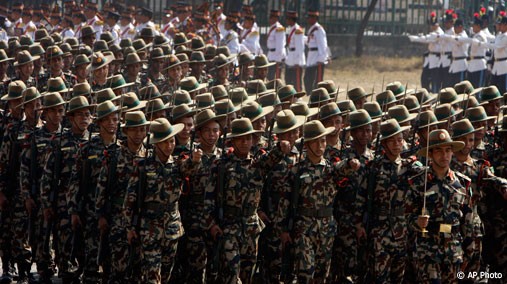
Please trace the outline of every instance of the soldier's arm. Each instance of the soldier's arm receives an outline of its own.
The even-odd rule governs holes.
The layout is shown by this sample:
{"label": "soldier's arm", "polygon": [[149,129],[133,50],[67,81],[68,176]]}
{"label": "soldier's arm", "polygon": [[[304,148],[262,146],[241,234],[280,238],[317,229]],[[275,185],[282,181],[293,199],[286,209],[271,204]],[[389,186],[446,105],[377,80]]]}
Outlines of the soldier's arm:
{"label": "soldier's arm", "polygon": [[50,208],[51,208],[50,197],[52,183],[53,179],[54,159],[54,155],[52,151],[47,155],[47,157],[46,162],[43,168],[43,172],[40,183],[41,191],[41,204],[43,209]]}
{"label": "soldier's arm", "polygon": [[421,184],[424,188],[424,170],[417,175],[408,178],[408,183],[406,199],[406,209],[408,228],[409,230],[417,232],[421,230],[417,223],[418,216],[421,215],[422,201],[423,193],[420,192],[421,188]]}
{"label": "soldier's arm", "polygon": [[197,163],[192,161],[192,158],[187,156],[186,159],[185,159],[180,162],[179,161],[180,167],[180,171],[183,177],[185,177],[195,175],[203,163],[200,161]]}
{"label": "soldier's arm", "polygon": [[287,174],[285,178],[286,180],[285,185],[282,190],[278,206],[277,207],[278,209],[275,215],[274,222],[281,232],[288,232],[289,230],[288,226],[289,220],[288,221],[290,207],[291,205],[291,200],[293,192],[293,187],[295,178],[300,178],[296,176],[296,169],[299,167],[295,166]]}
{"label": "soldier's arm", "polygon": [[217,197],[219,188],[218,180],[218,168],[220,165],[220,160],[216,160],[211,167],[211,173],[207,185],[205,189],[204,204],[204,213],[201,227],[208,230],[215,225],[218,225],[216,218],[217,205],[216,202]]}
{"label": "soldier's arm", "polygon": [[[104,217],[104,216],[106,209],[106,203],[107,187],[109,172],[108,162],[104,162],[99,174],[97,185],[97,194],[95,208],[98,217]],[[107,159],[104,160],[107,161]]]}
{"label": "soldier's arm", "polygon": [[30,185],[31,178],[30,177],[30,165],[31,161],[30,159],[31,153],[31,149],[29,148],[25,148],[21,151],[20,162],[20,170],[19,174],[20,180],[20,191],[22,200],[25,201],[31,198]]}
{"label": "soldier's arm", "polygon": [[279,143],[277,143],[274,148],[270,151],[261,155],[259,159],[257,159],[254,163],[255,167],[261,170],[262,175],[265,176],[272,170],[274,166],[278,164],[283,158],[285,154],[281,151]]}
{"label": "soldier's arm", "polygon": [[72,167],[71,176],[69,182],[69,189],[67,197],[67,202],[70,215],[78,214],[79,196],[81,177],[84,156],[84,150],[86,146],[81,146],[76,154],[75,164]]}
{"label": "soldier's arm", "polygon": [[[502,196],[504,195],[506,190],[507,190],[507,179],[500,177],[496,176],[493,172],[491,167],[490,166],[489,162],[485,161],[484,162],[481,166],[482,169],[481,172],[482,181],[492,184],[496,191]],[[485,190],[488,190],[489,186],[488,188],[486,185]],[[478,185],[481,186],[482,184]]]}
{"label": "soldier's arm", "polygon": [[371,166],[366,166],[365,169],[364,174],[360,177],[360,181],[359,185],[357,189],[356,198],[355,209],[356,209],[354,213],[355,223],[356,226],[364,226],[365,216],[368,210],[367,206],[369,185],[369,180],[376,177],[371,175]]}
{"label": "soldier's arm", "polygon": [[141,174],[140,167],[138,162],[133,171],[129,179],[124,205],[125,227],[130,230],[134,230],[133,224],[134,208],[136,207],[137,199],[137,193],[139,189],[140,175]]}
{"label": "soldier's arm", "polygon": [[7,170],[9,166],[8,163],[9,159],[9,155],[11,147],[11,140],[10,140],[12,129],[12,125],[9,125],[5,131],[5,132],[2,138],[2,143],[0,149],[0,193],[4,193],[4,190],[6,190],[8,177]]}
{"label": "soldier's arm", "polygon": [[354,172],[358,170],[355,168],[356,164],[360,162],[356,159],[354,159],[348,158],[335,163],[333,165],[335,172],[335,173],[338,177],[349,176]]}
{"label": "soldier's arm", "polygon": [[305,41],[304,34],[301,28],[298,28],[298,30],[296,30],[292,40],[296,41],[295,42],[295,51],[297,54],[296,56],[299,58],[304,56],[305,46]]}

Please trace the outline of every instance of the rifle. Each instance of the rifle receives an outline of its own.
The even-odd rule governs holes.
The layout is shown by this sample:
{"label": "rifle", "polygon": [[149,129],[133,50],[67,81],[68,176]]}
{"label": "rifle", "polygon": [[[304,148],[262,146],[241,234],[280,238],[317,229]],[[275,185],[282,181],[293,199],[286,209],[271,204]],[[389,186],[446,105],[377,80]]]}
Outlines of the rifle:
{"label": "rifle", "polygon": [[[35,121],[32,131],[30,143],[30,171],[29,175],[30,183],[30,196],[34,201],[37,205],[38,186],[37,181],[37,156],[36,134],[38,118],[37,111],[38,110],[34,109],[34,113]],[[36,238],[36,233],[35,231],[37,219],[36,207],[29,213],[28,228],[28,242],[32,248],[35,248],[37,245],[35,238]],[[36,248],[33,252],[34,259],[37,249]]]}
{"label": "rifle", "polygon": [[[300,164],[302,160],[303,155],[304,143],[304,137],[303,137],[300,144],[298,164],[297,163],[298,170],[294,181],[293,190],[291,194],[291,198],[288,215],[287,226],[288,232],[291,234],[294,229],[295,218],[297,217],[297,213],[298,207],[301,184],[302,168]],[[285,251],[282,256],[281,279],[284,280],[284,283],[291,283],[285,280],[291,280],[291,274],[293,265],[295,261],[292,246],[286,243]]]}

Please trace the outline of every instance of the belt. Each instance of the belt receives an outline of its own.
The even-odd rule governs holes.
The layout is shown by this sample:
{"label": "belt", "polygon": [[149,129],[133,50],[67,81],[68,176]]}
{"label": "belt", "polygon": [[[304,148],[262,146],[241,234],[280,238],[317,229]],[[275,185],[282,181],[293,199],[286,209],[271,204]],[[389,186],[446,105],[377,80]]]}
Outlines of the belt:
{"label": "belt", "polygon": [[467,57],[453,57],[452,60],[454,61],[458,60],[467,59]]}
{"label": "belt", "polygon": [[309,51],[318,51],[318,48],[316,47],[314,48],[309,48]]}
{"label": "belt", "polygon": [[289,48],[289,51],[295,51],[295,48]]}
{"label": "belt", "polygon": [[381,217],[390,217],[388,216],[395,217],[400,217],[405,215],[405,208],[401,207],[398,207],[394,209],[390,210],[389,209],[388,207],[382,206],[380,207],[374,208],[373,213],[374,216]]}
{"label": "belt", "polygon": [[471,56],[470,55],[469,60],[483,59],[486,57],[482,56]]}
{"label": "belt", "polygon": [[441,53],[435,52],[431,52],[428,54],[434,55],[440,57]]}
{"label": "belt", "polygon": [[276,47],[275,49],[268,49],[268,51],[272,52],[276,51]]}
{"label": "belt", "polygon": [[499,61],[503,61],[507,60],[507,57],[502,57],[504,58],[499,58],[494,60],[495,62]]}
{"label": "belt", "polygon": [[302,216],[310,217],[319,218],[331,217],[333,214],[333,208],[329,207],[324,207],[326,208],[313,209],[315,208],[299,208],[298,210],[298,214]]}
{"label": "belt", "polygon": [[257,212],[257,208],[253,207],[249,207],[243,208],[239,207],[225,206],[224,209],[224,216],[228,216],[233,218],[244,217],[249,217],[253,215]]}
{"label": "belt", "polygon": [[448,56],[452,55],[452,52],[444,52],[444,55],[448,55]]}
{"label": "belt", "polygon": [[165,211],[170,212],[178,210],[178,203],[170,203],[168,204],[156,202],[147,202],[145,205],[145,209],[147,210],[156,212],[160,213],[167,212]]}
{"label": "belt", "polygon": [[430,233],[434,235],[437,235],[441,233],[447,233],[449,234],[454,233],[458,233],[459,231],[459,226],[453,226],[450,224],[443,223],[437,222],[429,222],[427,227],[426,230]]}

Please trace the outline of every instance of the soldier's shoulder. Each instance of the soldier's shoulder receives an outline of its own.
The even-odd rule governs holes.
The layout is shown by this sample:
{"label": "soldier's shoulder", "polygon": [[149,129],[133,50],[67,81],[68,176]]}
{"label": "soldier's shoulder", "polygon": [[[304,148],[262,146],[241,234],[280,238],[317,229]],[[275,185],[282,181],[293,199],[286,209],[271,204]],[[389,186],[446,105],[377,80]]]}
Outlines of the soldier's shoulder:
{"label": "soldier's shoulder", "polygon": [[467,183],[464,185],[466,185],[471,182],[471,178],[464,174],[460,172],[456,171],[454,171],[454,173],[458,179],[462,182],[463,182]]}
{"label": "soldier's shoulder", "polygon": [[103,26],[104,25],[104,21],[100,20],[97,20],[95,23],[95,25]]}
{"label": "soldier's shoulder", "polygon": [[254,30],[249,34],[252,36],[258,36],[259,35],[259,31],[255,30]]}
{"label": "soldier's shoulder", "polygon": [[276,32],[285,32],[285,27],[281,26],[280,26],[276,28]]}
{"label": "soldier's shoulder", "polygon": [[424,177],[425,171],[423,168],[422,170],[409,177],[408,180],[413,182],[417,180],[425,178]]}
{"label": "soldier's shoulder", "polygon": [[304,34],[304,30],[300,27],[295,30],[295,34],[300,35],[300,34]]}

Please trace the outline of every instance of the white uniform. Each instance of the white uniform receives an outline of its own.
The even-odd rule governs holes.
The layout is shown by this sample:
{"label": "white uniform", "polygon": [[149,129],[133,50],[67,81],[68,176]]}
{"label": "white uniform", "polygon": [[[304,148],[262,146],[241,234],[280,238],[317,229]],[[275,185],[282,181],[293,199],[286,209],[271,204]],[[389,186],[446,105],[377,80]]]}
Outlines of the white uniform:
{"label": "white uniform", "polygon": [[75,34],[73,30],[68,28],[64,28],[60,33],[61,37],[64,39],[68,38],[75,37]]}
{"label": "white uniform", "polygon": [[444,34],[443,30],[439,27],[435,31],[423,36],[409,36],[410,41],[413,42],[424,43],[428,44],[428,48],[429,54],[427,58],[429,65],[429,69],[440,68],[440,62],[441,46],[438,40],[440,36]]}
{"label": "white uniform", "polygon": [[0,28],[0,41],[8,41],[9,37],[6,30],[2,28]]}
{"label": "white uniform", "polygon": [[85,23],[80,23],[82,24],[75,25],[74,28],[74,33],[76,38],[80,41],[81,35],[81,29],[83,28],[84,24]]}
{"label": "white uniform", "polygon": [[218,28],[220,32],[221,36],[222,39],[224,36],[227,32],[226,28],[225,30],[225,26],[226,16],[223,14],[219,15],[216,20],[216,25]]}
{"label": "white uniform", "polygon": [[120,40],[120,32],[121,34],[120,28],[118,24],[116,24],[112,27],[110,27],[108,26],[106,31],[109,31],[111,33],[114,40],[113,43],[115,44],[119,44]]}
{"label": "white uniform", "polygon": [[132,40],[134,39],[136,35],[136,31],[134,25],[131,23],[127,24],[129,25],[124,26],[120,26],[120,35],[119,33],[120,40],[123,39],[129,38]]}
{"label": "white uniform", "polygon": [[485,57],[488,49],[485,44],[487,42],[487,38],[482,30],[477,33],[471,38],[458,38],[457,40],[470,44],[470,59],[468,63],[468,69],[467,67],[468,72],[474,72],[483,70],[487,69],[487,62]]}
{"label": "white uniform", "polygon": [[19,36],[23,34],[23,29],[24,25],[22,21],[22,18],[20,18],[18,19],[12,23],[10,32],[9,32],[11,36]]}
{"label": "white uniform", "polygon": [[172,38],[172,37],[171,33],[174,28],[174,25],[170,22],[169,22],[165,24],[161,27],[160,33],[168,38]]}
{"label": "white uniform", "polygon": [[297,65],[302,66],[306,66],[305,47],[305,37],[303,29],[296,23],[294,26],[288,27],[287,32],[287,54],[285,63],[289,66],[295,66]]}
{"label": "white uniform", "polygon": [[328,62],[328,51],[327,38],[326,33],[324,29],[319,23],[315,23],[313,26],[308,29],[307,40],[308,51],[307,62],[307,67],[316,65],[320,62],[327,64]]}
{"label": "white uniform", "polygon": [[101,35],[103,31],[103,28],[104,22],[100,20],[97,16],[94,16],[94,17],[86,21],[86,25],[91,26],[92,26],[94,30],[96,33],[96,39],[99,40]]}
{"label": "white uniform", "polygon": [[227,46],[232,54],[238,54],[240,51],[240,47],[238,35],[235,31],[231,29],[232,30],[226,31],[224,37],[221,41],[220,46]]}
{"label": "white uniform", "polygon": [[285,59],[286,55],[285,46],[286,41],[285,34],[285,28],[278,22],[277,22],[271,26],[268,32],[267,39],[267,48],[268,50],[267,57],[270,62],[281,62]]}
{"label": "white uniform", "polygon": [[31,21],[28,22],[28,23],[23,26],[23,34],[25,35],[29,35],[34,41],[35,33],[35,32],[37,28],[33,22]]}
{"label": "white uniform", "polygon": [[495,57],[495,61],[493,66],[492,73],[494,75],[502,75],[507,74],[507,33],[502,33],[497,36],[495,40],[494,44],[486,44],[486,46],[494,50]]}
{"label": "white uniform", "polygon": [[243,29],[240,34],[240,38],[241,48],[242,51],[248,51],[254,55],[257,55],[262,54],[262,50],[260,44],[260,34],[258,30],[253,27],[249,29]]}
{"label": "white uniform", "polygon": [[[448,42],[445,38],[439,38],[439,39],[441,46],[440,66],[444,68],[449,68],[451,64],[452,48],[452,43]],[[444,32],[445,36],[446,35],[454,36],[455,35],[453,27]]]}
{"label": "white uniform", "polygon": [[454,73],[463,72],[467,70],[467,64],[468,52],[469,44],[466,42],[469,38],[466,32],[462,31],[461,33],[453,36],[448,35],[444,35],[444,39],[451,44],[452,48],[452,62],[450,66],[449,73]]}
{"label": "white uniform", "polygon": [[151,28],[155,31],[155,35],[158,35],[158,31],[155,28],[155,24],[151,21],[149,21],[145,23],[140,23],[140,24],[136,26],[136,31],[139,36],[142,30],[142,29],[147,28]]}

